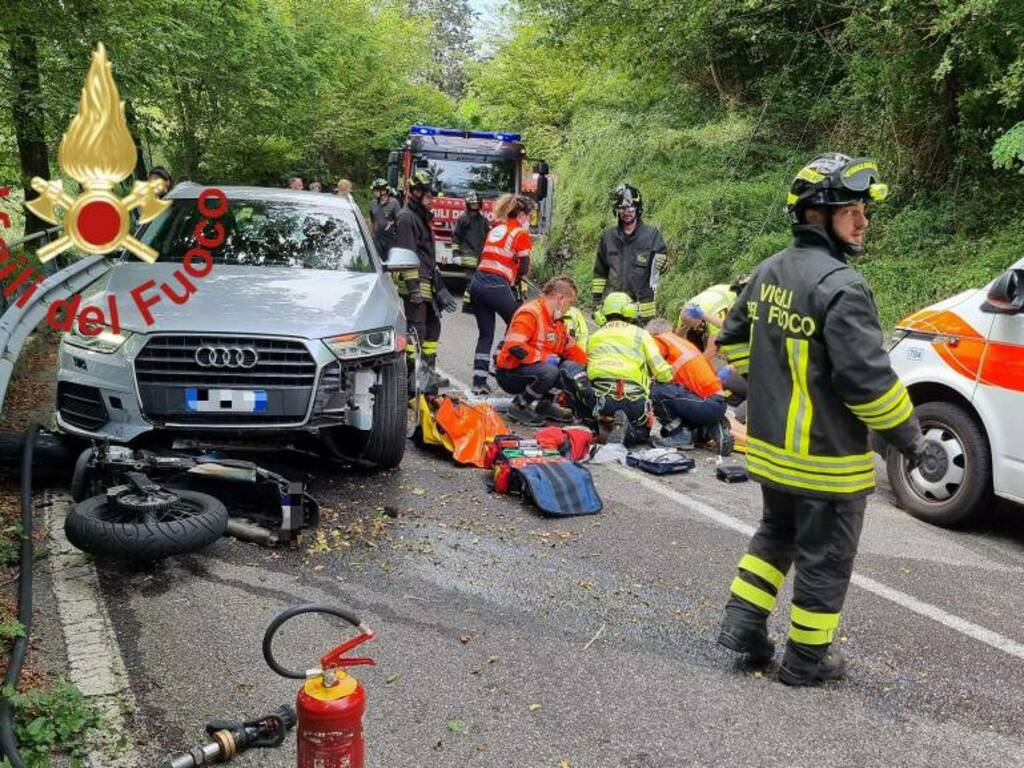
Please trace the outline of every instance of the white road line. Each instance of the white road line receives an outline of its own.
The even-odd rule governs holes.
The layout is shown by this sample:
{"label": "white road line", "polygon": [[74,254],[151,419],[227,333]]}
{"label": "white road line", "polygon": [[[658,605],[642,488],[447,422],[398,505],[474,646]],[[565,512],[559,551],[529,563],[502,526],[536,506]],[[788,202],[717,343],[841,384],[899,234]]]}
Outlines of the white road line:
{"label": "white road line", "polygon": [[[1024,660],[1024,645],[993,631],[868,577],[855,572],[850,579],[852,583],[869,592],[892,602],[906,609],[937,622],[955,631],[1014,657]],[[755,527],[732,516],[636,471],[619,465],[607,465],[614,472],[648,489],[680,504],[710,519],[724,527],[750,537],[755,531]],[[447,375],[453,387],[469,391],[469,387],[454,377]]]}
{"label": "white road line", "polygon": [[[867,591],[913,612],[937,622],[955,631],[1014,657],[1024,660],[1024,644],[1020,643],[885,584],[855,572],[851,579],[852,583]],[[754,533],[755,527],[653,479],[620,465],[607,465],[614,472],[642,486],[714,521],[722,526],[750,536]]]}

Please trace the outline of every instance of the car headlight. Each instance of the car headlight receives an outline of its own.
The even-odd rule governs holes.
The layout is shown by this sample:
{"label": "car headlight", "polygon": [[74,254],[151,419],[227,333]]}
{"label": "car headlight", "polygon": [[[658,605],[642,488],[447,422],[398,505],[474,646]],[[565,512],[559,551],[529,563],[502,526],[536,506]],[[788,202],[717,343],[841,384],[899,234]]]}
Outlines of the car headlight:
{"label": "car headlight", "polygon": [[336,357],[342,360],[373,356],[392,352],[396,349],[394,329],[386,328],[363,332],[343,334],[326,338],[322,341],[329,347]]}
{"label": "car headlight", "polygon": [[81,333],[77,321],[71,324],[72,330],[64,334],[63,340],[70,345],[106,354],[110,354],[118,350],[133,333],[124,329],[115,333],[111,328],[104,326],[102,331],[97,335],[88,336]]}

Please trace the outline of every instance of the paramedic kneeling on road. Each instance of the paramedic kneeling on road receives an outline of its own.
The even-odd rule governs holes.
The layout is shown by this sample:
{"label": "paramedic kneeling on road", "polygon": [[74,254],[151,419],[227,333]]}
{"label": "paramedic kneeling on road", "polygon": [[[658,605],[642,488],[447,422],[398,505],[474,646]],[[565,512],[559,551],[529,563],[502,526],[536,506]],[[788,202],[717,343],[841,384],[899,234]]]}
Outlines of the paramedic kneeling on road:
{"label": "paramedic kneeling on road", "polygon": [[673,377],[671,368],[661,355],[655,342],[648,332],[632,324],[637,312],[637,307],[624,292],[614,292],[607,295],[596,318],[602,327],[590,335],[588,342],[588,373],[596,398],[596,416],[613,419],[613,427],[607,441],[622,443],[628,446],[648,441],[649,436],[649,405],[648,400],[652,378],[661,383],[671,382]]}
{"label": "paramedic kneeling on road", "polygon": [[771,660],[774,648],[766,624],[791,565],[795,566],[790,628],[778,678],[787,685],[806,685],[842,676],[843,658],[827,654],[837,631],[864,520],[866,497],[875,489],[874,462],[868,447],[868,429],[875,430],[914,463],[942,447],[924,441],[908,393],[894,372],[885,351],[875,303],[865,279],[847,263],[848,256],[860,254],[868,223],[866,205],[887,195],[874,161],[825,153],[800,170],[791,186],[787,208],[793,217],[794,244],[761,263],[727,317],[718,341],[721,350],[741,373],[749,371],[748,471],[762,486],[763,518],[737,568],[718,643],[762,661]]}
{"label": "paramedic kneeling on road", "polygon": [[502,389],[515,395],[508,412],[509,419],[530,426],[542,426],[546,420],[571,422],[574,414],[554,403],[552,390],[559,389],[567,393],[577,412],[593,411],[593,396],[586,375],[587,355],[566,329],[563,318],[577,298],[577,286],[570,277],[554,277],[543,287],[541,297],[525,304],[514,313],[497,360],[497,380]]}
{"label": "paramedic kneeling on road", "polygon": [[[662,437],[669,439],[677,435],[682,436],[689,430],[697,431],[700,444],[715,439],[720,446],[724,439],[717,429],[730,430],[729,423],[725,416],[727,407],[722,384],[711,364],[694,344],[674,334],[668,320],[657,318],[647,324],[646,329],[653,337],[663,357],[673,371],[673,381],[669,383],[655,383],[651,389],[651,398],[655,414],[662,425]],[[685,435],[685,439],[679,442],[684,445],[693,443],[691,436]]]}

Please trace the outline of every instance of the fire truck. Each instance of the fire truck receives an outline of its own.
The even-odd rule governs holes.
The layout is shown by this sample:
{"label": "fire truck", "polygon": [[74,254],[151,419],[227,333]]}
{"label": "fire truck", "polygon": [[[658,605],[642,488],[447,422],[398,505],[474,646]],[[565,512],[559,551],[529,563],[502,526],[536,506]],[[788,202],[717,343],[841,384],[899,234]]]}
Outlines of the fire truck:
{"label": "fire truck", "polygon": [[388,183],[405,194],[409,177],[418,169],[432,170],[440,189],[432,204],[437,260],[443,275],[449,279],[463,279],[468,269],[454,262],[451,249],[452,234],[456,221],[465,209],[464,196],[473,190],[482,197],[482,212],[491,219],[495,199],[508,191],[528,194],[539,202],[531,228],[532,235],[544,235],[550,226],[553,198],[548,164],[542,160],[529,160],[520,134],[486,131],[469,131],[420,125],[414,125],[410,129],[403,148],[390,152],[388,164]]}

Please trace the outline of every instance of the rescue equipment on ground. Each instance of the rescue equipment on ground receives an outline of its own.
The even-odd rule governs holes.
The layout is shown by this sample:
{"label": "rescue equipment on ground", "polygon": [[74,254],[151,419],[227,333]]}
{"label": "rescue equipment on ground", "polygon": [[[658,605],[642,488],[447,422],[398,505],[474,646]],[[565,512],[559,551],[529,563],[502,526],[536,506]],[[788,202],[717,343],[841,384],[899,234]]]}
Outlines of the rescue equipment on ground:
{"label": "rescue equipment on ground", "polygon": [[496,439],[489,457],[493,463],[492,487],[495,492],[521,495],[524,500],[530,501],[544,514],[550,516],[572,516],[594,514],[603,510],[603,504],[594,484],[591,472],[557,451],[543,448],[538,440],[519,438],[513,435],[503,435]]}
{"label": "rescue equipment on ground", "polygon": [[497,436],[509,433],[509,428],[493,406],[482,402],[472,403],[448,396],[420,395],[417,407],[417,425],[413,438],[421,445],[433,445],[442,447],[457,463],[485,468],[488,445],[492,443]]}
{"label": "rescue equipment on ground", "polygon": [[[347,652],[374,637],[372,630],[349,611],[328,605],[306,604],[288,609],[277,616],[268,627],[263,639],[263,655],[269,667],[282,677],[306,681],[297,693],[296,705],[297,723],[297,768],[364,768],[364,747],[363,724],[366,702],[365,690],[359,681],[345,672],[344,667],[376,664],[371,658],[344,656]],[[358,629],[359,634],[331,650],[320,658],[320,668],[304,671],[294,671],[281,666],[274,657],[272,647],[274,636],[286,621],[303,614],[319,614],[340,617]]]}
{"label": "rescue equipment on ground", "polygon": [[716,477],[723,482],[732,483],[737,483],[749,481],[749,475],[747,471],[744,467],[735,465],[719,465],[716,469]]}
{"label": "rescue equipment on ground", "polygon": [[643,471],[657,475],[663,475],[679,473],[689,471],[695,468],[696,464],[695,460],[680,454],[676,449],[662,448],[653,448],[644,450],[629,452],[626,460],[627,466],[639,468]]}
{"label": "rescue equipment on ground", "polygon": [[561,427],[553,426],[540,429],[534,434],[534,438],[542,448],[557,451],[564,456],[575,462],[581,462],[587,459],[595,439],[593,432],[585,426],[571,426]]}
{"label": "rescue equipment on ground", "polygon": [[259,749],[275,748],[282,745],[286,736],[296,725],[296,713],[290,706],[284,705],[278,709],[259,718],[238,723],[230,723],[218,721],[207,724],[205,730],[211,741],[160,763],[158,768],[198,768],[205,765],[228,762],[249,749]]}

